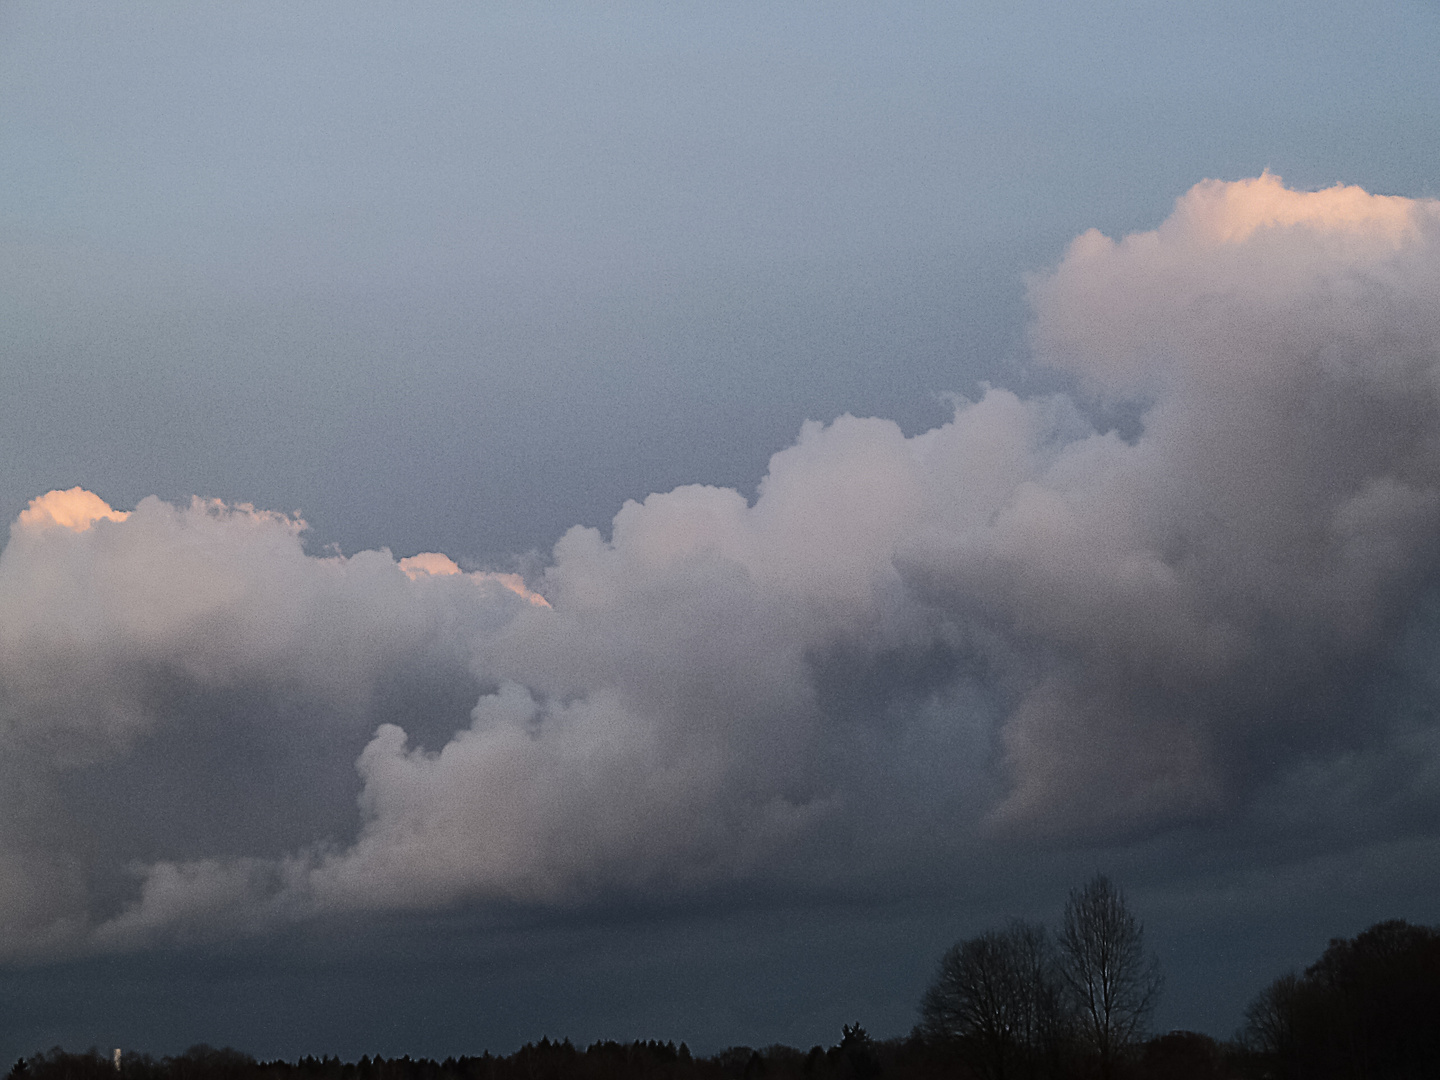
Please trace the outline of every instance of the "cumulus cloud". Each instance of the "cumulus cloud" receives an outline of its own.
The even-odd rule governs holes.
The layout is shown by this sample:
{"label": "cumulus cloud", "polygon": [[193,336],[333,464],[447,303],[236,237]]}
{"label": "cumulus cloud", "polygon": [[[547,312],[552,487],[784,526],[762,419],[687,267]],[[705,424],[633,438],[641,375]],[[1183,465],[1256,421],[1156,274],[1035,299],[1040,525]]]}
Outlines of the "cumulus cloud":
{"label": "cumulus cloud", "polygon": [[[297,519],[201,501],[180,509],[149,498],[125,517],[82,490],[46,495],[22,515],[0,560],[0,738],[43,767],[17,808],[46,798],[44,776],[127,755],[186,721],[165,704],[177,685],[318,701],[370,740],[354,755],[359,808],[351,834],[324,834],[282,853],[143,858],[130,867],[138,884],[104,910],[87,891],[82,821],[41,843],[26,825],[5,826],[0,849],[18,870],[2,895],[11,949],[20,933],[117,947],[191,929],[253,927],[335,911],[430,908],[484,900],[565,906],[618,895],[670,898],[745,881],[834,888],[1018,837],[1115,841],[1267,809],[1277,793],[1344,757],[1429,754],[1436,741],[1378,697],[1429,663],[1440,530],[1440,205],[1341,188],[1297,193],[1271,177],[1196,186],[1157,230],[1113,240],[1090,231],[1031,284],[1036,358],[1073,376],[1074,393],[1027,400],[993,387],[939,428],[908,438],[890,421],[849,417],[803,427],[796,444],[776,454],[752,504],[732,489],[690,486],[624,505],[609,530],[571,529],[537,580],[463,570],[449,555],[307,555]],[[405,666],[432,673],[464,671],[478,700],[467,723],[433,737],[375,709],[378,684]],[[1142,427],[1130,440],[1087,421],[1093,399],[1133,405]],[[260,717],[255,738],[273,737],[275,719]]]}
{"label": "cumulus cloud", "polygon": [[[175,743],[180,725],[197,721],[195,707],[248,697],[258,711],[257,722],[235,738],[260,742],[276,739],[287,715],[276,703],[349,722],[373,725],[372,700],[385,680],[399,671],[418,671],[433,679],[457,672],[467,680],[474,640],[525,603],[508,588],[467,575],[411,581],[388,552],[363,552],[351,557],[306,555],[300,539],[305,524],[287,516],[197,499],[183,509],[149,498],[127,514],[116,513],[91,493],[71,491],[42,496],[16,521],[0,561],[0,739],[3,743],[0,840],[10,897],[3,926],[8,945],[18,949],[44,939],[50,922],[82,926],[88,916],[87,865],[96,857],[97,825],[78,816],[60,795],[59,781],[78,770],[121,767],[138,749]],[[315,742],[338,741],[338,731],[324,728],[308,735]],[[99,809],[104,817],[122,812],[119,806]]]}
{"label": "cumulus cloud", "polygon": [[43,529],[49,527],[62,527],[78,532],[87,531],[97,520],[123,521],[129,514],[115,510],[96,494],[77,486],[67,490],[55,490],[31,500],[26,510],[21,513],[16,524],[21,529]]}

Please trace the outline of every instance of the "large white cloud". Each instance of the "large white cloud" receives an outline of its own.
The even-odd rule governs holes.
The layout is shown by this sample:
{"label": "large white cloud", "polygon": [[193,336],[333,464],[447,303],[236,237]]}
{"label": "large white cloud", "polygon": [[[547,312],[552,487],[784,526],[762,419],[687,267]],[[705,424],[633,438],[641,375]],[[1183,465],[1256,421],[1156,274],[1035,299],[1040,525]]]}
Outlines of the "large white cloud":
{"label": "large white cloud", "polygon": [[[0,854],[7,866],[2,939],[12,949],[47,940],[47,926],[80,927],[87,920],[86,865],[96,854],[96,829],[63,803],[52,780],[75,770],[115,764],[146,739],[164,744],[187,719],[175,699],[195,690],[216,697],[258,692],[273,700],[322,704],[325,712],[369,724],[371,696],[387,675],[408,665],[438,677],[448,670],[465,673],[477,638],[526,603],[510,588],[483,575],[408,574],[387,552],[365,552],[348,558],[306,555],[301,543],[302,522],[282,515],[197,500],[185,509],[147,498],[130,514],[116,513],[92,494],[78,489],[37,498],[15,524],[0,560],[0,739],[6,783],[0,789]],[[280,718],[263,716],[240,738],[267,739]],[[316,731],[315,740],[334,738],[334,732]]]}
{"label": "large white cloud", "polygon": [[[939,428],[907,439],[893,422],[848,417],[804,427],[796,444],[776,455],[752,505],[733,490],[690,486],[623,506],[610,533],[571,529],[536,582],[461,573],[450,559],[306,555],[293,519],[200,501],[182,510],[148,499],[125,518],[74,493],[54,494],[16,525],[0,563],[3,739],[45,766],[16,810],[46,799],[44,776],[166,736],[156,682],[310,697],[376,731],[359,757],[359,833],[320,836],[289,854],[148,859],[128,904],[102,913],[86,895],[83,821],[45,838],[22,823],[5,829],[7,938],[128,945],[175,930],[243,927],[330,911],[423,908],[480,900],[569,905],[602,895],[672,896],[746,880],[835,886],[1015,835],[1117,839],[1263,807],[1302,771],[1364,745],[1383,755],[1391,720],[1366,698],[1379,672],[1412,663],[1430,647],[1416,629],[1440,568],[1440,204],[1369,195],[1352,187],[1296,193],[1272,177],[1196,186],[1157,230],[1116,241],[1088,232],[1031,289],[1037,357],[1075,376],[1076,395],[1025,399],[994,388]],[[469,726],[430,746],[367,707],[378,679],[405,663],[469,672],[482,692]],[[1138,409],[1138,436],[1097,431],[1084,417],[1093,397]],[[1413,755],[1435,744],[1408,731],[1394,743]]]}

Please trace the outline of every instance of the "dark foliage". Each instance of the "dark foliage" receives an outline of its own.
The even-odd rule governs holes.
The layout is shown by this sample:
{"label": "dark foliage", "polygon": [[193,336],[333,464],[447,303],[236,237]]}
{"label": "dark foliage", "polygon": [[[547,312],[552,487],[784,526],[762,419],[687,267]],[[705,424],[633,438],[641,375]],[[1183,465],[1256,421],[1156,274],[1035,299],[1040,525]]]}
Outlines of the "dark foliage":
{"label": "dark foliage", "polygon": [[1139,1057],[1138,1075],[1173,1080],[1218,1080],[1241,1075],[1246,1059],[1239,1048],[1222,1044],[1204,1034],[1187,1031],[1175,1031],[1147,1041]]}
{"label": "dark foliage", "polygon": [[[57,1049],[22,1060],[11,1071],[11,1080],[247,1080],[632,1080],[966,1080],[984,1080],[951,1040],[933,1040],[918,1029],[909,1038],[875,1041],[857,1024],[845,1025],[839,1044],[805,1051],[778,1045],[757,1049],[737,1045],[705,1058],[693,1056],[683,1044],[651,1042],[599,1042],[580,1050],[567,1041],[539,1040],[505,1057],[488,1054],[445,1059],[364,1057],[353,1063],[333,1057],[306,1057],[294,1062],[258,1061],[237,1051],[199,1046],[177,1056],[158,1059],[126,1051],[119,1075],[111,1058],[93,1050],[73,1054]],[[1240,1080],[1249,1075],[1233,1070],[1234,1052],[1199,1034],[1175,1033],[1153,1041],[1125,1075],[1127,1080]],[[1090,1073],[1086,1062],[1078,1061],[1060,1076],[1088,1080]]]}
{"label": "dark foliage", "polygon": [[1044,927],[1019,921],[956,943],[942,958],[937,975],[920,1004],[920,1030],[934,1042],[951,1047],[957,1058],[984,1080],[1048,1080],[1094,1073],[1102,1080],[1127,1077],[1143,1067],[1137,1054],[1162,984],[1157,959],[1145,948],[1142,924],[1128,908],[1123,893],[1103,875],[1098,875],[1070,894],[1062,922],[1053,936]]}
{"label": "dark foliage", "polygon": [[986,1080],[1008,1080],[1055,1075],[1062,1070],[1072,1024],[1052,943],[1045,928],[1015,920],[1005,930],[988,932],[956,944],[942,956],[937,975],[921,1002],[921,1027],[928,1037],[950,1045]]}
{"label": "dark foliage", "polygon": [[1267,1072],[1279,1080],[1407,1080],[1440,1076],[1440,930],[1396,920],[1376,924],[1353,939],[1334,939],[1319,960],[1301,975],[1285,975],[1266,988],[1247,1009],[1246,1039],[1263,1061]]}
{"label": "dark foliage", "polygon": [[[1022,997],[1038,985],[1056,993],[1055,957],[1040,930],[1020,924],[957,946],[966,959],[990,965],[989,974],[1033,980],[1005,1020],[1019,1031],[1000,1067],[1009,1080],[1094,1080],[1105,1070],[1118,1080],[1415,1080],[1440,1076],[1440,930],[1397,922],[1380,923],[1352,940],[1334,940],[1321,958],[1302,975],[1278,978],[1249,1008],[1245,1044],[1223,1044],[1200,1033],[1176,1031],[1137,1043],[1105,1063],[1075,1030],[1084,1019],[1056,1029],[1048,1005],[1031,1015]],[[297,1061],[258,1061],[240,1052],[201,1045],[162,1060],[126,1051],[118,1075],[112,1058],[95,1050],[71,1054],[58,1048],[15,1062],[8,1080],[676,1080],[985,1080],[998,1074],[975,1032],[945,1020],[953,1000],[904,1039],[874,1041],[859,1023],[844,1025],[838,1042],[829,1048],[731,1047],[709,1057],[695,1057],[684,1043],[604,1041],[582,1048],[544,1038],[503,1057],[489,1054],[444,1059],[363,1057],[354,1062],[308,1056]]]}

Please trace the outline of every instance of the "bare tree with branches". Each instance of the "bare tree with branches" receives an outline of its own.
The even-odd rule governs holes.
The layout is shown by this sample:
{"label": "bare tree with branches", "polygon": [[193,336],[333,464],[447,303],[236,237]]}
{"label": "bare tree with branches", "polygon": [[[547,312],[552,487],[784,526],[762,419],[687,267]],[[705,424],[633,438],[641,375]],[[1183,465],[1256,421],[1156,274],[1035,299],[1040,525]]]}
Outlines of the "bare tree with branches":
{"label": "bare tree with branches", "polygon": [[1044,927],[1015,920],[1005,930],[990,931],[952,946],[941,959],[939,970],[921,1005],[922,1028],[932,1037],[959,1040],[971,1062],[992,1080],[1002,1080],[1036,1072],[1063,1028],[1061,990],[1055,970],[1053,946]]}
{"label": "bare tree with branches", "polygon": [[1160,993],[1162,981],[1157,958],[1144,950],[1143,926],[1129,910],[1123,895],[1102,873],[1070,893],[1059,936],[1060,971],[1076,1012],[1079,1036],[1097,1056],[1103,1079],[1112,1076],[1116,1060],[1139,1040]]}

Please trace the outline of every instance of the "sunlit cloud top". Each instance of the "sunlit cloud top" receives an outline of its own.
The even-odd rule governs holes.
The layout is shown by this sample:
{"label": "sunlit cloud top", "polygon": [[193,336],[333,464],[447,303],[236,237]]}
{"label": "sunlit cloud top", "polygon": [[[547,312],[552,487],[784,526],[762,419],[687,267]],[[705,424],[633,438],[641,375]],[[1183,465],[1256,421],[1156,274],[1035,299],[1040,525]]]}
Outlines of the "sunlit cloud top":
{"label": "sunlit cloud top", "polygon": [[1404,197],[1372,194],[1357,186],[1337,185],[1313,192],[1288,189],[1280,176],[1267,172],[1258,177],[1234,182],[1204,181],[1178,201],[1174,223],[1212,237],[1219,243],[1242,243],[1260,229],[1298,227],[1329,233],[1362,233],[1385,238],[1396,244],[1414,236],[1427,218],[1432,222],[1440,219],[1440,204],[1433,200],[1415,200]]}
{"label": "sunlit cloud top", "polygon": [[49,527],[62,527],[78,532],[86,531],[98,520],[123,521],[129,516],[128,512],[113,510],[100,496],[77,486],[67,490],[53,490],[30,501],[27,509],[20,514],[17,523],[21,528],[38,529]]}
{"label": "sunlit cloud top", "polygon": [[[450,557],[437,552],[423,552],[399,560],[399,568],[413,581],[428,577],[445,577],[463,574],[461,567]],[[475,571],[466,575],[472,580],[479,582],[493,582],[513,592],[535,606],[548,608],[550,604],[544,597],[528,588],[521,575],[513,573]]]}

